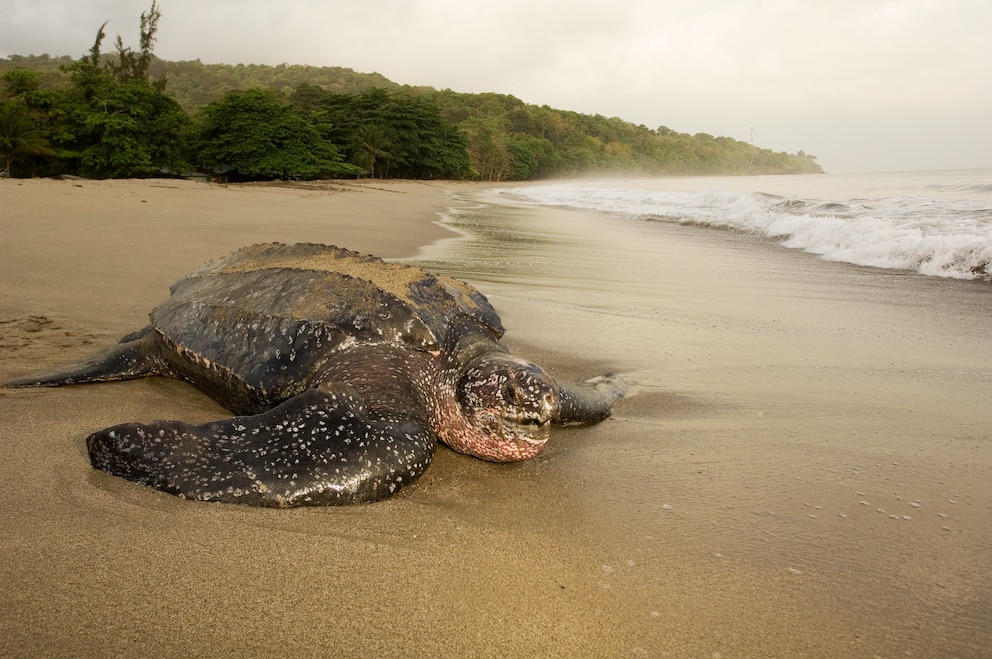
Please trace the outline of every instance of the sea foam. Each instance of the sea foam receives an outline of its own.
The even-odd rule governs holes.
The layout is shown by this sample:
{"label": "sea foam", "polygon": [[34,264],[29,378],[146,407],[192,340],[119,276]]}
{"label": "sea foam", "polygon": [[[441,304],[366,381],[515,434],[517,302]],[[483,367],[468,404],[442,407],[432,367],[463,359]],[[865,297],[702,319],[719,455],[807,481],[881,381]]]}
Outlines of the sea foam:
{"label": "sea foam", "polygon": [[[688,224],[756,233],[778,241],[785,247],[801,249],[825,259],[867,266],[914,271],[926,275],[967,279],[992,279],[992,187],[980,180],[961,184],[960,177],[941,186],[939,173],[927,177],[917,176],[915,186],[904,176],[899,186],[875,174],[862,175],[856,186],[821,185],[817,177],[757,177],[749,191],[746,178],[714,179],[694,179],[614,179],[602,181],[581,181],[499,189],[499,193],[527,203],[568,207],[623,216],[636,220]],[[761,185],[775,187],[775,192],[761,192]],[[810,188],[830,196],[809,196]],[[792,181],[796,191],[788,190]]]}

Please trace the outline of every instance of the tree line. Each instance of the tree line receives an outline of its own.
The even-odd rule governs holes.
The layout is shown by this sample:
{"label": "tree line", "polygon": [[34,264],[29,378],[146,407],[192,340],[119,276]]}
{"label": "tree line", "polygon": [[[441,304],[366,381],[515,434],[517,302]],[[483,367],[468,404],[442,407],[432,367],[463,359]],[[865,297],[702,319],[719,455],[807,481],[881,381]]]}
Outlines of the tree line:
{"label": "tree line", "polygon": [[398,85],[377,74],[361,74],[339,67],[208,65],[197,62],[165,62],[152,54],[160,12],[154,1],[149,11],[141,15],[138,51],[125,46],[118,35],[113,53],[102,53],[105,23],[86,57],[15,56],[0,60],[0,165],[9,176],[47,176],[70,174],[94,178],[141,177],[206,172],[245,180],[306,179],[365,176],[428,179],[526,180],[593,173],[657,175],[813,173],[822,171],[812,155],[774,152],[737,140],[700,133],[689,135],[663,127],[652,129],[621,120],[533,105],[504,94],[470,94]]}

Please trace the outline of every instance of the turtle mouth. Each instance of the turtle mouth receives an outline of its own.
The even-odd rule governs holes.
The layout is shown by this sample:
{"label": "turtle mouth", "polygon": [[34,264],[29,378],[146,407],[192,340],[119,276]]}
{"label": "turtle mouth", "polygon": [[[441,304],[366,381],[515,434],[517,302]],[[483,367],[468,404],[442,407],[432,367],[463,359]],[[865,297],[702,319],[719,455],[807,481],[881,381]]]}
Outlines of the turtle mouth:
{"label": "turtle mouth", "polygon": [[502,415],[502,419],[504,430],[504,436],[515,435],[534,436],[541,437],[543,436],[546,441],[551,422],[550,418],[524,414],[516,415]]}
{"label": "turtle mouth", "polygon": [[550,438],[551,419],[546,417],[542,418],[538,416],[523,414],[515,415],[502,415],[499,434],[502,441],[509,451],[508,459],[526,459],[542,451]]}

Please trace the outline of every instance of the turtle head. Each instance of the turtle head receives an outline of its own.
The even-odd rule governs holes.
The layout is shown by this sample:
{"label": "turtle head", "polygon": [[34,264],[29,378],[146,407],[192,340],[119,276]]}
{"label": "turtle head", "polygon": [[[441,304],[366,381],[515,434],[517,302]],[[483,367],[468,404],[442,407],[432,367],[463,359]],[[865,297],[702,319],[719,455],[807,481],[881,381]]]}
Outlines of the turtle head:
{"label": "turtle head", "polygon": [[444,438],[451,448],[479,458],[496,462],[511,462],[530,458],[541,452],[549,438],[551,422],[557,418],[560,406],[558,388],[554,380],[537,365],[504,353],[484,355],[463,371],[457,386],[457,400],[468,427],[456,437]]}

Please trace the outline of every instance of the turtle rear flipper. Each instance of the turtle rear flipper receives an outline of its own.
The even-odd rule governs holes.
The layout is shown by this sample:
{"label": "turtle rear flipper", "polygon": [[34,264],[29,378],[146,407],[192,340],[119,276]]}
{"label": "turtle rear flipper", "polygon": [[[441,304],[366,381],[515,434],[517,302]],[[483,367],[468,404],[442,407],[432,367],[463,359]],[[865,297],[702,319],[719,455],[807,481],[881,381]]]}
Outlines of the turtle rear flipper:
{"label": "turtle rear flipper", "polygon": [[623,398],[627,390],[627,382],[614,372],[580,383],[559,383],[559,390],[561,407],[557,421],[562,424],[594,423],[609,417],[616,402]]}
{"label": "turtle rear flipper", "polygon": [[164,366],[157,345],[155,334],[150,326],[145,329],[127,336],[118,344],[78,360],[61,364],[45,370],[2,383],[5,387],[27,387],[56,386],[76,383],[112,381],[134,379],[162,373]]}
{"label": "turtle rear flipper", "polygon": [[161,421],[146,425],[124,424],[95,433],[87,439],[91,462],[97,469],[189,499],[279,507],[363,503],[385,499],[418,478],[432,461],[435,445],[434,435],[418,421],[368,409],[358,392],[348,385],[334,385],[308,390],[259,415],[235,417],[198,426],[178,421]]}

